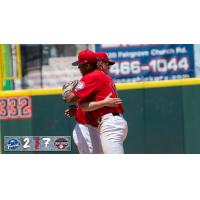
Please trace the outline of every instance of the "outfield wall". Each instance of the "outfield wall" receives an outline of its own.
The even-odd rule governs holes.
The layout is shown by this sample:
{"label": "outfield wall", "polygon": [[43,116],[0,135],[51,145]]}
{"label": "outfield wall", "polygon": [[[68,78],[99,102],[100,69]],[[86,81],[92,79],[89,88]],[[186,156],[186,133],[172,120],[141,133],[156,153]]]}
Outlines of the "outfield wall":
{"label": "outfield wall", "polygon": [[[120,96],[123,100],[123,104],[125,111],[125,117],[128,122],[129,128],[129,133],[124,145],[126,153],[200,153],[200,79],[185,79],[181,80],[176,80],[156,82],[128,83],[120,84],[116,85]],[[61,89],[44,89],[42,90],[33,90],[11,91],[0,92],[0,99],[6,99],[12,97],[31,97],[31,103],[32,115],[25,119],[1,119],[0,125],[1,141],[1,150],[4,154],[4,136],[67,136],[71,136],[75,121],[64,116],[64,111],[67,107],[61,99]],[[72,147],[70,153],[78,153],[74,144],[72,141]]]}

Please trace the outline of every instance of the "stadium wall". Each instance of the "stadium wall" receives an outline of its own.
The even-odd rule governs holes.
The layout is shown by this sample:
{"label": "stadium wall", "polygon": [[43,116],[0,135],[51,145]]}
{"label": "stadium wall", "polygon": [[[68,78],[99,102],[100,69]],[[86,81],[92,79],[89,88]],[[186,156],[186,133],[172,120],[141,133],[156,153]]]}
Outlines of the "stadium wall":
{"label": "stadium wall", "polygon": [[[128,122],[129,129],[128,136],[124,145],[125,149],[125,153],[146,154],[165,154],[200,153],[200,79],[195,78],[193,79],[171,80],[171,81],[132,83],[117,84],[119,95],[123,100],[123,104],[125,112],[125,117]],[[32,112],[32,117],[25,119],[17,119],[13,120],[7,119],[1,119],[0,123],[1,143],[1,149],[2,153],[8,153],[4,151],[4,136],[71,136],[75,123],[74,119],[64,117],[64,111],[67,107],[62,100],[61,95],[61,89],[41,89],[39,90],[5,91],[0,93],[0,98],[7,99],[5,98],[16,97],[31,96]],[[73,141],[70,153],[78,153]],[[23,153],[39,153],[37,152],[20,152]]]}

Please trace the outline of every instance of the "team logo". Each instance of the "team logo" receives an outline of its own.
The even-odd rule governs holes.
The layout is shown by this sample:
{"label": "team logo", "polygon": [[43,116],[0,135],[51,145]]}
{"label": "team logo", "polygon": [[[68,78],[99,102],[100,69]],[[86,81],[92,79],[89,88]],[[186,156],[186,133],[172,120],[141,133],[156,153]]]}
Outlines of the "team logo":
{"label": "team logo", "polygon": [[68,139],[67,141],[65,138],[57,138],[59,139],[55,140],[54,144],[58,149],[62,150],[68,147],[69,145]]}
{"label": "team logo", "polygon": [[8,150],[14,150],[18,148],[19,146],[20,148],[20,142],[16,139],[12,139],[8,141],[7,145],[6,145]]}
{"label": "team logo", "polygon": [[80,81],[75,88],[76,90],[80,90],[84,88],[85,84],[83,81]]}

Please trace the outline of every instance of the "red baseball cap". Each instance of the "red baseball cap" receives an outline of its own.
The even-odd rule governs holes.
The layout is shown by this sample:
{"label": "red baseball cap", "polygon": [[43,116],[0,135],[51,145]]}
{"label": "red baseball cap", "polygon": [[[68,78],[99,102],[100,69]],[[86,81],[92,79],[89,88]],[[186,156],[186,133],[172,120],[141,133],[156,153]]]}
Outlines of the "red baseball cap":
{"label": "red baseball cap", "polygon": [[83,50],[85,51],[81,51],[78,55],[78,61],[73,62],[72,65],[74,66],[78,66],[80,64],[84,64],[97,63],[97,59],[96,55],[93,51],[89,50]]}
{"label": "red baseball cap", "polygon": [[108,61],[109,65],[111,65],[115,64],[115,62],[109,59],[109,58],[105,52],[96,52],[97,62],[99,60]]}

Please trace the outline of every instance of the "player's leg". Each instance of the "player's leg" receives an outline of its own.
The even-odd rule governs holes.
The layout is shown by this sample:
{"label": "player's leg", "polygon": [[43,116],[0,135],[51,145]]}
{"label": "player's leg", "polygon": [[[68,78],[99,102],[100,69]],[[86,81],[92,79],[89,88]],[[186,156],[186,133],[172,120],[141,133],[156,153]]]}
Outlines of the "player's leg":
{"label": "player's leg", "polygon": [[90,136],[87,125],[82,125],[84,124],[77,123],[75,126],[74,130],[73,131],[73,138],[74,142],[76,145],[80,154],[90,154],[93,150],[91,145],[91,141]]}
{"label": "player's leg", "polygon": [[123,154],[124,152],[123,143],[127,135],[128,129],[127,123],[125,119],[124,121],[124,118],[120,116],[112,116],[112,114],[109,115],[104,118],[103,117],[101,124],[99,128],[100,132],[100,136],[103,150],[104,153],[115,154]]}
{"label": "player's leg", "polygon": [[90,133],[91,143],[93,144],[91,144],[93,148],[93,152],[91,153],[96,154],[102,154],[103,152],[100,138],[99,129],[95,127],[88,125],[89,133]]}
{"label": "player's leg", "polygon": [[88,125],[84,124],[81,124],[77,123],[74,129],[73,133],[73,137],[74,141],[77,146],[79,153],[84,154],[96,154],[103,153],[101,144],[99,135],[99,131],[98,128]]}

